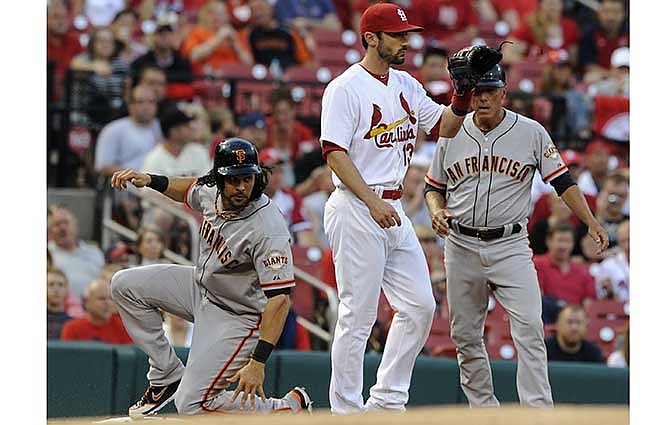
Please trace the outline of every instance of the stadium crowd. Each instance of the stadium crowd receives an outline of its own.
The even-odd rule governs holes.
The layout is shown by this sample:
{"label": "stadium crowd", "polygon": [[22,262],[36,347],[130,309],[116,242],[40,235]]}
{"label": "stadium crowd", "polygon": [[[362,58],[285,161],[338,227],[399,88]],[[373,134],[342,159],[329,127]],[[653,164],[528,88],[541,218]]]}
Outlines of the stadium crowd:
{"label": "stadium crowd", "polygon": [[[363,10],[375,0],[50,0],[47,7],[48,187],[93,188],[102,196],[110,196],[106,180],[114,171],[128,167],[157,174],[199,176],[210,170],[215,144],[226,137],[236,135],[256,143],[261,161],[273,169],[266,192],[281,210],[294,237],[296,262],[332,287],[337,287],[331,253],[323,228],[323,206],[334,188],[319,145],[320,97],[327,82],[362,56],[357,24]],[[546,127],[596,216],[609,233],[610,249],[599,255],[585,228],[549,186],[535,175],[528,231],[541,289],[549,359],[599,362],[618,367],[628,367],[629,237],[629,82],[628,0],[600,0],[595,10],[572,0],[395,0],[425,32],[411,35],[406,63],[399,67],[413,74],[437,102],[447,103],[453,91],[446,69],[448,55],[467,45],[482,43],[497,46],[503,40],[514,41],[503,48],[508,87],[506,107],[536,119]],[[111,218],[139,235],[136,241],[116,235],[109,247],[80,239],[76,211],[63,205],[50,205],[48,213],[47,338],[99,340],[111,343],[131,343],[111,300],[109,284],[113,273],[122,268],[164,261],[166,249],[189,259],[191,252],[189,228],[183,220],[126,193],[114,197]],[[436,142],[421,132],[403,188],[403,204],[414,225],[428,262],[438,309],[424,354],[454,356],[456,350],[450,340],[442,242],[433,231],[423,196],[423,182]],[[317,324],[328,330],[325,295],[318,290],[294,292],[294,304],[278,349],[327,350],[327,344],[307,332],[296,320],[306,309]],[[485,336],[491,358],[515,358],[505,312],[491,298]],[[367,348],[382,351],[385,332],[394,311],[384,299]],[[189,346],[191,324],[166,313],[165,330],[174,345]]]}

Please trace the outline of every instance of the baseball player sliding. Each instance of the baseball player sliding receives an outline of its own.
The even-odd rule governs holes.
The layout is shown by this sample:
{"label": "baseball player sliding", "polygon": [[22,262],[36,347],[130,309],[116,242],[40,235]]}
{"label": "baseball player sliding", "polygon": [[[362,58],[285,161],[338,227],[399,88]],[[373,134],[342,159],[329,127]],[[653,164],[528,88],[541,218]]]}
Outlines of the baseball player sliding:
{"label": "baseball player sliding", "polygon": [[505,73],[499,65],[495,65],[477,81],[472,102],[473,111],[467,115],[462,127],[454,137],[440,137],[432,164],[425,178],[425,197],[435,231],[446,237],[445,255],[451,336],[456,345],[461,386],[472,406],[499,405],[493,391],[490,367],[483,340],[489,288],[510,316],[511,332],[518,355],[517,388],[521,404],[533,406],[552,406],[553,402],[549,382],[541,316],[541,298],[536,272],[531,259],[532,254],[528,244],[526,226],[531,204],[531,184],[535,169],[539,170],[544,181],[550,183],[565,202],[589,228],[589,234],[599,245],[601,251],[608,247],[608,235],[595,219],[546,130],[537,122],[501,107],[506,94]]}
{"label": "baseball player sliding", "polygon": [[[217,144],[212,171],[200,178],[170,177],[140,173],[130,168],[113,173],[111,184],[115,189],[124,189],[129,182],[137,187],[148,187],[201,213],[203,217],[200,233],[200,250],[197,265],[193,267],[165,264],[144,266],[116,272],[112,280],[112,295],[128,332],[136,343],[149,357],[148,388],[138,402],[128,409],[131,417],[153,414],[173,399],[180,414],[191,414],[204,412],[241,410],[262,412],[311,410],[311,400],[303,388],[297,387],[280,399],[266,398],[263,389],[265,363],[281,334],[289,308],[291,287],[295,285],[289,233],[282,214],[263,192],[267,179],[267,170],[259,165],[257,151],[251,143],[239,138],[232,138]],[[187,367],[182,364],[163,332],[159,308],[194,323],[194,330]],[[225,390],[233,381],[239,384],[234,392]]]}
{"label": "baseball player sliding", "polygon": [[[411,160],[419,127],[429,133],[440,119],[439,135],[452,138],[458,131],[469,108],[472,86],[469,64],[464,58],[457,60],[452,74],[457,92],[450,107],[437,104],[429,98],[419,82],[407,73],[389,67],[404,62],[408,43],[408,32],[423,30],[410,24],[403,9],[391,3],[378,3],[367,8],[360,19],[360,33],[366,53],[362,61],[353,65],[328,84],[322,101],[321,138],[323,153],[334,174],[333,181],[336,188],[325,206],[324,225],[333,253],[340,304],[332,348],[332,371],[329,394],[332,413],[345,413],[384,409],[404,411],[414,363],[428,336],[435,307],[426,261],[412,226],[401,205],[402,183]],[[395,311],[374,386],[365,405],[362,396],[364,349],[376,317],[379,298],[382,289]]]}

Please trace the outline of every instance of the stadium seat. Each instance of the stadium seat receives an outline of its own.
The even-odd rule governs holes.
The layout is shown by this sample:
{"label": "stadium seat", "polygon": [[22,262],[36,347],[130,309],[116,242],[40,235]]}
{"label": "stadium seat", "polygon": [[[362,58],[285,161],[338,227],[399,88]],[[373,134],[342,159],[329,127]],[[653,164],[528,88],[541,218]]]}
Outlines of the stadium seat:
{"label": "stadium seat", "polygon": [[358,49],[351,48],[344,46],[339,47],[320,47],[315,52],[315,58],[319,64],[319,65],[329,67],[338,67],[345,68],[354,63],[358,62],[363,56]]}
{"label": "stadium seat", "polygon": [[[296,285],[292,292],[293,307],[297,314],[311,321],[314,319],[314,295],[315,289],[310,285],[296,277]],[[321,271],[320,262],[311,261],[307,255],[307,248],[298,246],[292,246],[292,250],[294,265],[300,269],[319,279]]]}
{"label": "stadium seat", "polygon": [[501,359],[508,360],[517,359],[517,353],[511,336],[507,336],[494,341],[486,343],[486,349],[488,353],[490,359]]}
{"label": "stadium seat", "polygon": [[627,319],[610,320],[604,319],[594,319],[590,321],[589,319],[587,333],[584,339],[597,343],[600,347],[605,358],[615,350],[618,336],[624,334],[628,323]]}
{"label": "stadium seat", "polygon": [[221,74],[223,78],[238,79],[249,79],[253,78],[252,71],[254,64],[249,65],[239,63],[241,64],[231,64],[225,65],[221,67]]}
{"label": "stadium seat", "polygon": [[629,315],[627,311],[626,303],[615,300],[593,300],[586,310],[587,318],[590,320],[613,320],[626,319]]}
{"label": "stadium seat", "polygon": [[542,81],[544,77],[544,73],[545,65],[541,63],[532,61],[534,62],[522,62],[508,67],[507,72],[507,86],[510,91],[525,91],[531,93],[535,93],[539,92]]}
{"label": "stadium seat", "polygon": [[511,337],[509,319],[508,314],[492,295],[489,295],[489,308],[485,324],[484,334],[486,342],[496,343],[500,340],[506,338]]}
{"label": "stadium seat", "polygon": [[287,69],[284,73],[283,77],[284,81],[291,82],[303,82],[318,83],[317,72],[320,68],[308,67],[296,66]]}
{"label": "stadium seat", "polygon": [[344,46],[342,39],[342,32],[338,30],[316,29],[312,34],[316,44],[319,48],[328,46],[329,47],[333,47]]}
{"label": "stadium seat", "polygon": [[270,100],[270,96],[273,90],[273,83],[269,81],[237,81],[234,85],[234,101],[232,102],[235,114],[245,114],[253,112],[260,112],[265,114],[269,113],[271,109]]}

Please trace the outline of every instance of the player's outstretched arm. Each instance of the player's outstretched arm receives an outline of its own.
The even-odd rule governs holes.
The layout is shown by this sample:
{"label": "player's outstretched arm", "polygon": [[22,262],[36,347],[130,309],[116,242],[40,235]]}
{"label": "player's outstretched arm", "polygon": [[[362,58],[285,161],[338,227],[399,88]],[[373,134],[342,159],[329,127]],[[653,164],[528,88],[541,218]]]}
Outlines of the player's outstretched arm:
{"label": "player's outstretched arm", "polygon": [[269,356],[269,352],[273,349],[280,337],[290,308],[290,298],[286,293],[269,298],[265,308],[260,326],[260,336],[257,348],[248,363],[232,377],[227,380],[231,383],[239,381],[238,385],[233,395],[233,402],[242,392],[241,405],[244,410],[248,398],[250,401],[250,409],[254,411],[255,405],[255,395],[258,394],[262,400],[266,399],[263,388],[265,368],[265,359],[255,359],[257,352],[262,352],[264,346],[267,352],[262,357]]}
{"label": "player's outstretched arm", "polygon": [[126,189],[129,182],[138,188],[145,187],[151,188],[178,202],[184,202],[189,188],[197,179],[192,177],[169,177],[144,173],[131,169],[124,169],[114,172],[111,178],[111,186],[118,190]]}
{"label": "player's outstretched arm", "polygon": [[577,185],[575,184],[567,188],[561,195],[561,197],[566,204],[577,216],[580,220],[588,226],[588,235],[598,244],[599,248],[598,254],[606,250],[609,244],[609,239],[607,231],[605,230],[593,215],[581,191]]}

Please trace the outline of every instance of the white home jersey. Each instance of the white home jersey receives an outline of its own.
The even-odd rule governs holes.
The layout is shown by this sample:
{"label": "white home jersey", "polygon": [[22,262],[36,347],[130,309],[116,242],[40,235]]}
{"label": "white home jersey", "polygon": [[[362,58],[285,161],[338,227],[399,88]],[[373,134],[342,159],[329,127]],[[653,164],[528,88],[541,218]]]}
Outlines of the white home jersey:
{"label": "white home jersey", "polygon": [[[426,91],[419,82],[406,72],[390,68],[387,85],[378,80],[359,64],[354,64],[339,76],[329,83],[325,90],[322,102],[321,129],[321,142],[331,142],[345,149],[366,183],[371,186],[397,187],[402,183],[409,165],[414,149],[418,127],[428,134],[440,118],[445,106],[436,103],[426,95]],[[344,186],[339,178],[333,172],[333,181],[336,187]]]}

